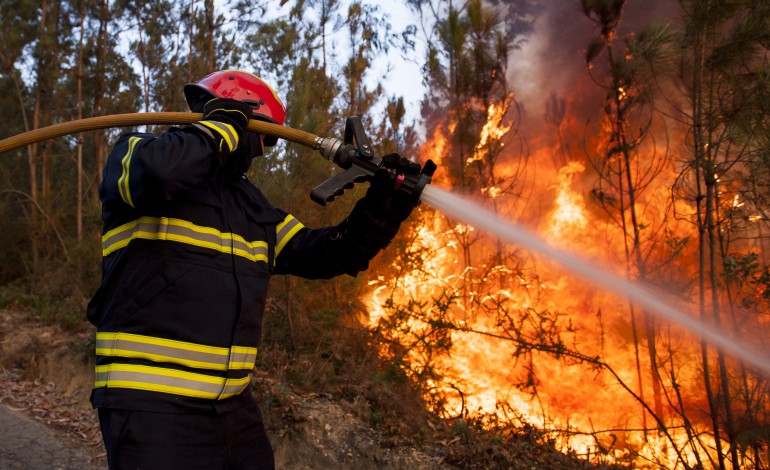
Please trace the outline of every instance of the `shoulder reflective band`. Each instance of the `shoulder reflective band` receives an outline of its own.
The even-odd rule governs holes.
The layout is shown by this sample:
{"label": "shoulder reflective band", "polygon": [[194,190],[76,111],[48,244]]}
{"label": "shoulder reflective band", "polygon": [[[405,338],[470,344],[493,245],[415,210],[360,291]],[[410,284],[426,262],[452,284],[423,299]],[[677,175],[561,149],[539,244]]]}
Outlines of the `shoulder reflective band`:
{"label": "shoulder reflective band", "polygon": [[247,258],[252,261],[260,261],[267,262],[268,258],[267,242],[263,241],[247,241],[237,234],[225,233],[213,228],[196,225],[185,220],[161,217],[143,217],[118,227],[102,235],[103,257],[124,247],[133,239],[162,240],[178,242]]}
{"label": "shoulder reflective band", "polygon": [[109,364],[96,366],[96,373],[95,388],[124,388],[166,393],[198,398],[213,399],[224,399],[238,394],[248,386],[251,378],[251,373],[245,377],[236,379],[230,379],[160,367],[125,364]]}
{"label": "shoulder reflective band", "polygon": [[205,126],[218,134],[220,138],[219,150],[222,151],[221,142],[223,141],[227,144],[228,152],[232,152],[237,148],[239,140],[238,141],[238,136],[233,126],[219,121],[213,121],[206,120],[195,123]]}
{"label": "shoulder reflective band", "polygon": [[129,137],[128,149],[126,154],[121,161],[122,165],[122,173],[118,180],[118,190],[122,200],[131,207],[135,207],[133,203],[129,185],[129,175],[132,156],[136,145],[142,138],[137,137]]}
{"label": "shoulder reflective band", "polygon": [[275,252],[275,256],[276,258],[281,251],[288,242],[298,231],[305,226],[291,215],[287,215],[283,222],[277,225],[276,230],[276,236],[277,244]]}
{"label": "shoulder reflective band", "polygon": [[216,370],[252,369],[256,360],[257,348],[235,346],[231,348],[217,347],[148,336],[125,333],[107,332],[96,332],[96,355],[101,356],[135,358],[144,359],[156,362],[163,362],[177,364],[193,368]]}

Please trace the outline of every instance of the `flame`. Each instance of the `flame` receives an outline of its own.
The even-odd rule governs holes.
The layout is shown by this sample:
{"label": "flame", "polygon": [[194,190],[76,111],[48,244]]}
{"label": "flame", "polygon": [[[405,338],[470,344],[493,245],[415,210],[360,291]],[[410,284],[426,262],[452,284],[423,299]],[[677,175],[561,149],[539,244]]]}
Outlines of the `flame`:
{"label": "flame", "polygon": [[556,239],[560,239],[565,232],[585,229],[588,223],[587,218],[584,212],[584,202],[582,196],[576,192],[571,187],[573,178],[575,174],[580,174],[585,170],[585,166],[578,162],[569,162],[567,165],[559,170],[557,177],[558,184],[557,189],[557,194],[555,202],[556,208],[551,216],[550,226],[546,232],[550,238]]}
{"label": "flame", "polygon": [[[370,311],[369,324],[385,338],[382,355],[403,365],[405,373],[422,383],[425,398],[434,411],[447,418],[471,415],[509,417],[504,410],[515,410],[520,420],[550,433],[557,446],[594,460],[632,462],[636,469],[661,464],[674,469],[684,460],[693,467],[696,451],[706,459],[716,444],[708,433],[709,423],[703,421],[699,449],[691,449],[689,435],[677,424],[678,410],[666,408],[661,418],[668,424],[669,437],[657,432],[647,413],[629,390],[650,402],[654,392],[648,376],[640,380],[636,369],[649,370],[649,360],[636,354],[629,302],[578,281],[550,261],[522,254],[516,263],[495,263],[495,242],[470,226],[453,223],[436,213],[420,209],[417,223],[410,227],[407,249],[387,270],[392,274],[372,280],[363,298]],[[587,204],[581,184],[587,166],[575,160],[557,168],[541,169],[529,180],[534,196],[528,201],[506,199],[500,184],[480,189],[486,200],[501,204],[500,210],[539,224],[539,232],[549,240],[607,263],[608,267],[624,274],[625,241],[629,238],[618,223]],[[661,345],[676,351],[677,363],[670,366],[683,400],[693,410],[709,409],[702,392],[699,344],[674,325],[666,325]],[[635,207],[640,227],[666,226],[672,243],[696,237],[694,225],[668,218],[670,195],[664,185],[639,197]],[[487,120],[479,136],[479,144],[466,164],[485,160],[489,146],[498,144],[512,128],[504,122],[504,106],[492,104],[487,110]],[[436,126],[421,153],[440,163],[450,145],[445,134]],[[562,343],[552,345],[553,351],[526,348],[545,331],[554,332]],[[736,210],[744,206],[733,187],[724,201]],[[467,266],[467,247],[462,244],[473,235],[474,261]],[[695,210],[682,201],[675,202],[679,214],[694,214]],[[590,362],[594,358],[601,358],[616,376]],[[547,148],[532,160],[552,161]],[[579,351],[583,356],[559,355],[562,346],[565,351]],[[434,181],[445,186],[451,184],[446,176]],[[651,254],[665,259],[664,247]],[[636,322],[641,324],[643,312],[636,311]],[[495,174],[509,172],[503,165]],[[673,181],[678,175],[662,175]]]}
{"label": "flame", "polygon": [[474,162],[483,160],[486,156],[488,151],[487,147],[490,141],[499,142],[500,146],[504,146],[502,139],[511,129],[512,125],[504,125],[502,124],[506,109],[504,104],[498,105],[492,102],[487,110],[487,120],[481,131],[479,141],[472,156],[466,160],[466,166]]}

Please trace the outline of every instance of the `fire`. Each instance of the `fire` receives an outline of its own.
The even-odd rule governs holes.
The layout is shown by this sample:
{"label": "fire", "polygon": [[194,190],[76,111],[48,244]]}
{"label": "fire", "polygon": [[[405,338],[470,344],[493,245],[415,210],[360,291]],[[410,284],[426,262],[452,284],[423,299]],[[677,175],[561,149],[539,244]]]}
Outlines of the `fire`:
{"label": "fire", "polygon": [[487,145],[492,140],[499,142],[503,146],[502,138],[510,131],[512,125],[504,125],[502,124],[505,113],[505,106],[501,104],[499,105],[493,103],[488,107],[487,114],[487,120],[482,129],[479,140],[473,155],[466,160],[466,165],[482,160],[487,156]]}
{"label": "fire", "polygon": [[[423,150],[425,153],[427,159],[432,159],[438,166],[442,165],[446,153],[447,143],[446,138],[439,127],[433,129],[433,133],[427,144],[423,145]],[[435,175],[432,180],[432,184],[448,184],[447,176],[440,173]]]}
{"label": "fire", "polygon": [[[490,415],[524,421],[549,433],[562,448],[590,458],[631,462],[641,467],[648,463],[663,463],[674,469],[683,459],[693,465],[695,453],[705,456],[716,444],[706,435],[699,437],[700,447],[693,449],[687,434],[677,425],[678,411],[666,406],[661,417],[668,427],[668,435],[661,434],[636,396],[652,402],[653,390],[648,374],[640,378],[639,370],[650,370],[649,361],[635,349],[629,302],[588,285],[562,271],[554,262],[519,253],[515,258],[500,252],[493,239],[466,225],[454,223],[437,213],[420,209],[405,253],[389,267],[389,276],[372,280],[363,299],[370,310],[369,325],[381,333],[386,342],[381,354],[403,367],[404,373],[422,384],[426,401],[439,414],[448,418],[472,415]],[[628,236],[614,220],[589,207],[582,182],[587,167],[579,161],[570,161],[550,174],[539,173],[532,181],[534,206],[525,201],[506,199],[500,185],[483,188],[479,191],[503,213],[529,214],[535,206],[544,216],[530,215],[530,220],[539,221],[539,232],[547,239],[594,259],[606,261],[608,268],[624,273],[626,268],[615,261],[624,258],[624,241]],[[676,349],[677,364],[671,364],[679,392],[693,410],[706,409],[698,365],[700,350],[697,341],[674,325],[662,325],[666,336],[660,340],[661,357]],[[636,201],[640,226],[653,228],[666,219],[670,194],[664,189],[650,191]],[[475,154],[466,163],[484,160],[486,144],[502,140],[512,127],[503,124],[502,106],[490,105]],[[423,148],[424,156],[440,163],[450,145],[438,127]],[[667,221],[673,242],[695,236],[692,225]],[[731,195],[730,205],[736,209],[743,205],[739,198]],[[692,208],[678,202],[679,213],[692,213]],[[635,321],[639,330],[643,314],[637,307]],[[550,155],[536,155],[535,159],[550,161]],[[516,410],[514,419],[505,410]],[[653,253],[664,259],[663,251]]]}
{"label": "fire", "polygon": [[578,162],[569,162],[566,166],[560,169],[557,176],[558,183],[556,200],[555,202],[556,208],[551,217],[551,225],[547,231],[550,238],[559,239],[566,231],[581,230],[586,228],[588,221],[583,209],[584,203],[582,196],[571,188],[573,176],[581,173],[585,170],[585,166]]}

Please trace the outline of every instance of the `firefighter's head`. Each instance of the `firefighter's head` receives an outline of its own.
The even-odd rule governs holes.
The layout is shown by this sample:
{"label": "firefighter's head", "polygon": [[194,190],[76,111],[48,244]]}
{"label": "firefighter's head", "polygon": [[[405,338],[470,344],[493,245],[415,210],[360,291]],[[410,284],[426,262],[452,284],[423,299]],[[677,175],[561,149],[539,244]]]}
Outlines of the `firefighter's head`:
{"label": "firefighter's head", "polygon": [[[251,105],[254,110],[254,118],[277,124],[283,126],[286,115],[286,110],[284,104],[272,87],[256,75],[240,70],[223,70],[209,74],[196,82],[184,85],[184,92],[188,105],[193,112],[201,112],[205,103],[214,97],[234,99]],[[271,147],[277,143],[277,138],[272,136],[264,136],[264,142],[266,146]]]}

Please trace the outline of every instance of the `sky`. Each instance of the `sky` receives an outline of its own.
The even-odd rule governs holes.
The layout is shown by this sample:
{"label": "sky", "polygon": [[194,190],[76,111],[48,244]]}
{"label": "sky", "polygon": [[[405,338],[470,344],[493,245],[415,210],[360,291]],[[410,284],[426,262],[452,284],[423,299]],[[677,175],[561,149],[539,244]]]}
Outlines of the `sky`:
{"label": "sky", "polygon": [[[425,91],[420,70],[421,66],[420,62],[424,56],[424,41],[418,40],[417,49],[410,57],[404,57],[397,48],[391,48],[387,56],[378,59],[367,77],[369,85],[373,87],[379,80],[384,89],[384,95],[388,98],[395,96],[403,97],[407,115],[406,120],[418,120],[420,115],[420,101]],[[407,25],[416,23],[416,15],[405,6],[401,0],[389,1],[364,0],[365,4],[377,5],[382,13],[390,16],[393,32],[400,33]],[[292,6],[290,0],[281,5],[281,0],[270,0],[275,7],[267,9],[267,15],[272,14],[274,18],[287,13]],[[346,41],[346,32],[343,28],[330,38],[335,43],[337,48],[343,48]],[[227,17],[227,3],[233,0],[215,0],[217,10],[222,12]],[[342,0],[343,5],[347,5],[351,0]],[[344,6],[340,11],[345,12]]]}
{"label": "sky", "polygon": [[[516,95],[517,102],[523,111],[525,120],[530,119],[536,127],[543,119],[546,99],[553,93],[561,97],[572,96],[574,109],[583,105],[592,108],[593,97],[581,95],[576,89],[589,78],[584,59],[584,51],[595,31],[595,26],[586,18],[581,10],[579,0],[541,0],[538,5],[543,11],[535,18],[533,33],[525,38],[520,48],[511,53],[509,60],[508,80]],[[425,40],[418,35],[416,39],[416,50],[406,58],[398,48],[391,48],[387,56],[379,58],[367,76],[370,86],[374,86],[378,81],[383,85],[385,98],[400,96],[404,98],[407,122],[414,121],[420,131],[420,102],[426,90],[422,82],[421,64],[425,56]],[[670,17],[678,2],[667,0],[647,0],[643,1],[629,1],[625,8],[621,28],[638,28],[648,25],[657,19]],[[400,1],[382,1],[364,0],[365,3],[377,5],[382,13],[390,16],[393,32],[401,32],[407,25],[418,23],[419,17]],[[292,6],[291,0],[280,6],[279,0],[270,0],[276,7],[268,10],[277,16],[287,13]],[[346,42],[346,30],[342,28],[330,39],[340,51]],[[223,7],[230,0],[216,0]],[[593,86],[593,92],[599,92],[598,87]],[[344,5],[351,0],[343,0]]]}
{"label": "sky", "polygon": [[[411,58],[404,58],[399,50],[392,50],[386,58],[377,62],[374,71],[387,71],[387,66],[391,67],[386,79],[382,82],[387,97],[398,96],[403,96],[408,120],[418,120],[420,115],[420,101],[425,93],[425,87],[422,82],[421,67],[420,61],[424,59],[424,43],[421,39],[416,44],[417,49]],[[415,23],[415,15],[401,2],[381,2],[380,7],[391,16],[394,31],[402,31],[409,23]]]}

